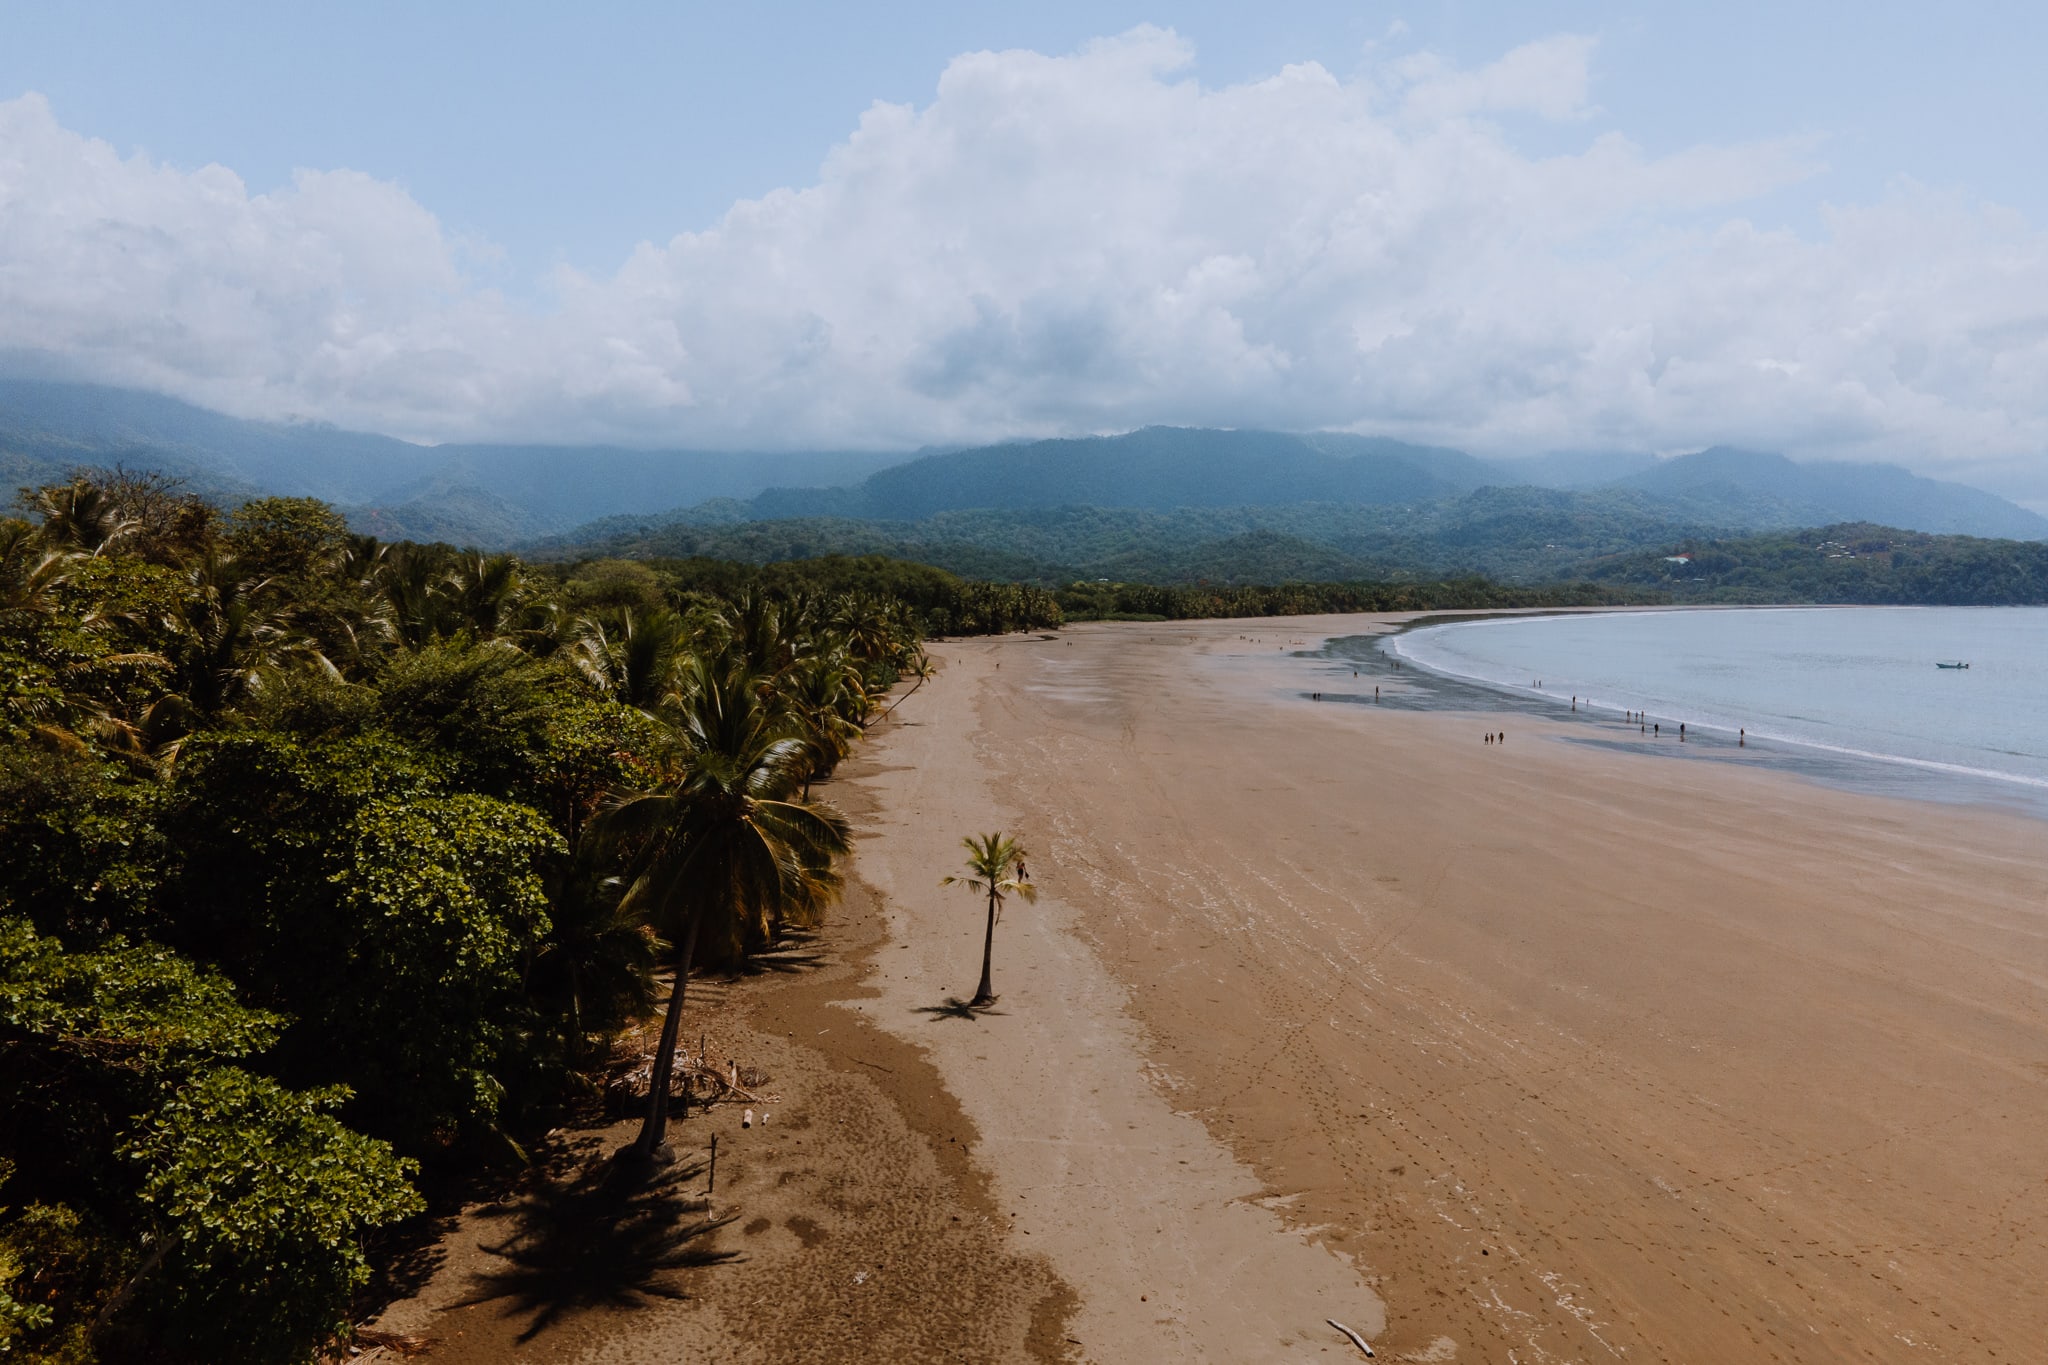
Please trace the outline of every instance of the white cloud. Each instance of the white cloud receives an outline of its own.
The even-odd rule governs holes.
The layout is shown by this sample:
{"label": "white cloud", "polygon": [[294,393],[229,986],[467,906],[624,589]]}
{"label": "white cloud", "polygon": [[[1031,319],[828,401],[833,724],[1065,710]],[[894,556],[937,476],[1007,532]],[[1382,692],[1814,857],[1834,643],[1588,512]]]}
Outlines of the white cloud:
{"label": "white cloud", "polygon": [[1455,69],[1433,54],[1416,54],[1393,64],[1392,74],[1402,88],[1402,112],[1407,117],[1424,122],[1487,113],[1527,113],[1554,120],[1579,118],[1591,113],[1587,103],[1595,39],[1580,35],[1561,35],[1520,46],[1491,64],[1469,72]]}
{"label": "white cloud", "polygon": [[1206,89],[1188,74],[1191,51],[1171,33],[1146,28],[1063,55],[972,53],[950,63],[929,106],[876,105],[824,160],[814,185],[737,204],[712,228],[641,247],[610,277],[557,273],[548,310],[517,309],[476,282],[476,253],[397,187],[351,171],[303,172],[286,188],[254,195],[227,169],[173,170],[67,130],[36,96],[0,104],[0,347],[53,351],[116,382],[144,384],[244,415],[302,415],[427,437],[598,438],[732,446],[903,444],[1178,423],[1353,427],[1509,452],[1569,444],[1679,449],[1727,439],[1815,455],[1876,456],[2014,480],[2048,445],[2048,236],[2005,212],[1900,183],[1880,203],[1839,207],[1810,239],[1742,216],[1755,198],[1812,172],[1816,146],[1797,138],[1648,155],[1620,133],[1590,131],[1572,155],[1528,155],[1497,115],[1587,118],[1595,45],[1575,36],[1537,42],[1471,72],[1412,57],[1347,82],[1310,63],[1249,85]]}

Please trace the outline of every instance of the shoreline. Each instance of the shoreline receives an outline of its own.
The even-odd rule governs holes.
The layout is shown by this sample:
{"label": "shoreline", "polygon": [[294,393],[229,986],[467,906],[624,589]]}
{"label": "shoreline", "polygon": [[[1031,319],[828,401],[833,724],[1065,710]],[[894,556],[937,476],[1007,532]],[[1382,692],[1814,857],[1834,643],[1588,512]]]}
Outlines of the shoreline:
{"label": "shoreline", "polygon": [[[1153,1059],[1154,1043],[1082,922],[1083,904],[1043,874],[1037,904],[1011,904],[996,937],[994,971],[999,1003],[977,1015],[960,1008],[980,962],[983,922],[979,902],[937,884],[940,873],[958,871],[961,837],[971,831],[1028,829],[1029,818],[995,777],[1001,759],[987,749],[992,724],[1001,725],[1003,664],[1013,678],[1070,647],[1062,637],[1016,636],[941,645],[947,666],[921,696],[897,712],[904,724],[848,775],[880,808],[864,830],[856,860],[861,878],[889,900],[894,963],[874,1008],[877,1024],[922,1048],[981,1135],[974,1154],[1011,1216],[1016,1244],[1042,1253],[1080,1296],[1066,1327],[1076,1361],[1113,1363],[1174,1357],[1257,1360],[1291,1357],[1324,1345],[1332,1316],[1375,1338],[1384,1324],[1379,1299],[1346,1255],[1293,1227],[1257,1175],[1193,1114],[1181,1109]],[[1042,843],[1026,838],[1036,864]]]}
{"label": "shoreline", "polygon": [[[1392,641],[1412,631],[1463,623],[1465,618],[1436,614],[1406,623],[1356,655],[1331,653],[1331,647],[1346,643],[1346,637],[1333,637],[1307,659],[1325,657],[1385,674],[1384,658],[1399,657],[1411,675],[1431,680],[1446,694],[1445,709],[1456,709],[1475,692],[1494,698],[1496,707],[1540,715],[1553,722],[1615,731],[1599,737],[1571,736],[1569,742],[1681,760],[1730,762],[1776,771],[1842,791],[1923,801],[1946,807],[1974,805],[2048,820],[2048,781],[1931,759],[1847,747],[1763,730],[1749,730],[1744,744],[1737,725],[1716,721],[1699,722],[1673,711],[1643,713],[1670,728],[1683,719],[1691,724],[1690,738],[1676,746],[1668,734],[1645,743],[1619,719],[1627,708],[1581,694],[1574,712],[1567,696],[1453,670],[1400,653]],[[1886,610],[1891,608],[1795,606],[1779,607],[1637,608],[1473,614],[1471,621],[1596,614],[1642,614],[1683,610],[1746,611]],[[1356,704],[1360,697],[1339,695],[1324,699]],[[1411,698],[1407,705],[1429,705]]]}

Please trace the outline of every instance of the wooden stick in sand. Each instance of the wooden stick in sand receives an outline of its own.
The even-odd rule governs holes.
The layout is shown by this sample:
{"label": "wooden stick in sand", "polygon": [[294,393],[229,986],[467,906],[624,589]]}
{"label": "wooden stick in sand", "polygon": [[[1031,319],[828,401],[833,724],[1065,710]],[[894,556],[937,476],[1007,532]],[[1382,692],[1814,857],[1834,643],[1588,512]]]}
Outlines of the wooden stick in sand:
{"label": "wooden stick in sand", "polygon": [[1357,1332],[1347,1326],[1332,1319],[1326,1319],[1329,1325],[1343,1333],[1369,1358],[1376,1358],[1373,1349]]}

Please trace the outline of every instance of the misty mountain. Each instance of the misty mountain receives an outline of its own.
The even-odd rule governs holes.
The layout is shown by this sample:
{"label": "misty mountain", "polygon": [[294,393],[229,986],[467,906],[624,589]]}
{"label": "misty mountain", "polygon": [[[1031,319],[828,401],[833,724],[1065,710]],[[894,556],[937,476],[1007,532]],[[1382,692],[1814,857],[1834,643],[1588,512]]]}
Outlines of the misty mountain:
{"label": "misty mountain", "polygon": [[1120,571],[1131,561],[1197,574],[1195,547],[1217,540],[1264,553],[1267,533],[1353,563],[1525,575],[1691,533],[1732,534],[1854,521],[1991,537],[2048,538],[2048,520],[1981,490],[1871,464],[1797,464],[1779,455],[1720,447],[1660,462],[1645,454],[1594,450],[1490,461],[1453,449],[1357,435],[1153,427],[1117,436],[1017,442],[898,458],[871,452],[732,453],[589,446],[423,445],[321,425],[242,421],[154,395],[88,385],[0,379],[0,477],[13,485],[46,481],[79,464],[157,469],[186,478],[195,490],[229,504],[263,492],[317,496],[338,504],[358,528],[392,539],[436,539],[488,547],[531,545],[553,554],[688,540],[788,544],[790,530],[746,532],[748,524],[805,523],[819,544],[868,548],[922,546],[1053,569]]}
{"label": "misty mountain", "polygon": [[229,417],[158,395],[92,385],[0,378],[0,474],[20,483],[47,481],[76,465],[145,467],[185,478],[195,491],[231,504],[261,493],[319,497],[344,509],[355,524],[393,537],[444,538],[497,546],[615,514],[754,495],[775,484],[848,483],[902,457],[892,454],[834,451],[767,453],[629,449],[620,447],[465,444],[430,446],[318,424],[258,422]]}
{"label": "misty mountain", "polygon": [[1122,435],[1007,444],[932,455],[878,471],[855,487],[834,489],[772,489],[752,501],[757,518],[831,516],[914,522],[948,511],[989,507],[1019,511],[1064,506],[1166,509],[1326,502],[1372,504],[1416,503],[1455,494],[1485,478],[1483,463],[1459,452],[1344,436],[1154,427]]}
{"label": "misty mountain", "polygon": [[[1616,486],[1636,488],[1674,501],[1731,506],[1768,499],[1783,504],[1776,526],[1812,526],[1838,522],[1867,522],[1936,534],[1966,534],[1985,538],[2048,539],[2048,519],[1980,489],[1918,476],[1894,465],[1823,462],[1800,464],[1778,454],[1716,447],[1672,459],[1618,480]],[[1762,529],[1774,523],[1753,521],[1752,528]]]}
{"label": "misty mountain", "polygon": [[201,484],[319,497],[337,504],[363,503],[384,488],[419,477],[436,452],[403,441],[321,425],[255,422],[229,417],[154,394],[91,385],[0,378],[0,451],[53,466],[125,464],[173,473]]}
{"label": "misty mountain", "polygon": [[1647,452],[1605,451],[1559,451],[1498,461],[1495,466],[1504,477],[1499,481],[1509,484],[1568,489],[1592,488],[1614,483],[1654,467],[1657,459]]}
{"label": "misty mountain", "polygon": [[946,512],[985,509],[1021,512],[1056,507],[1090,507],[1156,511],[1232,507],[1285,507],[1316,503],[1423,510],[1489,488],[1546,488],[1580,493],[1635,491],[1656,500],[1662,523],[1747,531],[1862,520],[1932,532],[2048,539],[2048,520],[1987,492],[1876,464],[1797,464],[1782,456],[1719,448],[1663,461],[1617,453],[1568,453],[1493,462],[1450,449],[1332,433],[1301,434],[1152,427],[1120,436],[1015,443],[936,454],[884,469],[848,488],[771,488],[748,503],[751,520],[828,517],[915,524]]}

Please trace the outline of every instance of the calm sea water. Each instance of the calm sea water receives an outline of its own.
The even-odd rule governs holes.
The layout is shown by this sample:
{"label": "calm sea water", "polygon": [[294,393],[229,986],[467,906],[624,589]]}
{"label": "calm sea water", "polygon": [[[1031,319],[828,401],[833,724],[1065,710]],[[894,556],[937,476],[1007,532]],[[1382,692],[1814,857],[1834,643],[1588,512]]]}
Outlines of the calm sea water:
{"label": "calm sea water", "polygon": [[[1710,729],[1830,753],[2048,792],[2048,608],[1819,608],[1625,613],[1512,619],[1450,624],[1408,632],[1392,641],[1394,651],[1422,667],[1508,689],[1611,710],[1640,710],[1665,723]],[[1936,669],[1946,660],[1968,660],[1969,670]]]}

